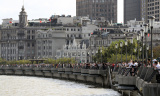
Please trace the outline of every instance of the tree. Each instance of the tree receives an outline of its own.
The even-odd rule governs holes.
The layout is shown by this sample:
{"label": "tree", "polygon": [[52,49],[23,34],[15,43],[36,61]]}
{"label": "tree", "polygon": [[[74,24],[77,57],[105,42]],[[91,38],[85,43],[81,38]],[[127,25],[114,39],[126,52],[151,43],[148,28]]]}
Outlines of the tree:
{"label": "tree", "polygon": [[160,45],[153,48],[153,57],[156,58],[160,57]]}
{"label": "tree", "polygon": [[[102,47],[102,56],[103,60],[102,58],[103,61],[102,62],[106,62],[110,61],[115,62],[116,58],[116,52],[117,50],[117,59],[121,58],[119,56],[118,58],[118,54],[121,54],[120,42],[123,42],[122,51],[122,55],[125,56],[126,56],[126,50],[125,41],[124,40],[120,40],[118,41],[112,42],[108,48],[106,48]],[[127,52],[127,54],[129,59],[128,60],[132,58],[130,58],[128,56],[132,57],[131,56],[132,52],[133,53],[133,57],[132,55],[133,58],[135,53],[136,54],[134,51],[135,48],[137,48],[137,40],[135,39],[134,38],[133,43],[132,45],[131,43],[128,39]],[[94,59],[94,61],[101,62],[101,52],[100,53],[101,48],[99,48],[98,53],[93,57]],[[115,44],[118,44],[118,48],[117,49],[115,48]]]}

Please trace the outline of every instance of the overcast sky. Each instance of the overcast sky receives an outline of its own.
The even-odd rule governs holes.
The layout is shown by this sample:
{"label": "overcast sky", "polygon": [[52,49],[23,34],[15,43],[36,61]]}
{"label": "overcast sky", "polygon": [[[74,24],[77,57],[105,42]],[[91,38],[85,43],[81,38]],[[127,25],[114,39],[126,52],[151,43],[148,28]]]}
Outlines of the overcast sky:
{"label": "overcast sky", "polygon": [[[63,15],[61,14],[76,16],[76,0],[24,0],[24,6],[26,11],[28,15],[28,20],[42,18],[48,18],[52,15],[56,14],[57,15]],[[23,4],[23,0],[0,0],[0,24],[2,23],[2,19],[9,18],[13,18],[14,20],[18,20],[19,16],[18,18],[19,13],[21,10]],[[118,23],[123,22],[123,0],[118,0]]]}

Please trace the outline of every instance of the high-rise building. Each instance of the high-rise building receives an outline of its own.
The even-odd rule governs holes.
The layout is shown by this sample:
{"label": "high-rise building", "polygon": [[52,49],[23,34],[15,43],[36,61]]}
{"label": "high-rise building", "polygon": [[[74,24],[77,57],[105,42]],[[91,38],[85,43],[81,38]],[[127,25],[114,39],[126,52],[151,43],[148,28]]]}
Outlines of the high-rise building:
{"label": "high-rise building", "polygon": [[113,21],[111,22],[117,23],[117,0],[76,0],[76,15],[79,16],[85,16],[89,15],[90,19],[97,19],[101,17],[105,17],[106,20],[110,22]]}
{"label": "high-rise building", "polygon": [[141,0],[141,6],[140,4],[141,8],[141,19],[145,21],[147,24],[148,20],[147,22],[148,15],[147,17],[148,14],[147,13],[148,10],[147,9],[148,4],[147,6],[148,2],[148,0]]}
{"label": "high-rise building", "polygon": [[124,22],[126,25],[127,21],[136,19],[138,21],[142,20],[141,19],[141,1],[139,0],[124,0]]}
{"label": "high-rise building", "polygon": [[149,17],[151,16],[155,16],[155,21],[159,21],[160,19],[160,15],[159,17],[160,12],[159,14],[160,6],[159,8],[160,4],[160,2],[159,4],[160,0],[141,0],[141,18],[145,20],[146,23],[150,22],[149,21]]}
{"label": "high-rise building", "polygon": [[159,17],[160,13],[159,14],[160,6],[159,8],[160,4],[160,2],[159,4],[160,0],[146,0],[147,4],[146,6],[147,6],[146,10],[147,8],[147,15],[146,19],[148,23],[149,21],[149,17],[151,16],[155,16],[155,21],[159,21],[160,19],[160,15]]}

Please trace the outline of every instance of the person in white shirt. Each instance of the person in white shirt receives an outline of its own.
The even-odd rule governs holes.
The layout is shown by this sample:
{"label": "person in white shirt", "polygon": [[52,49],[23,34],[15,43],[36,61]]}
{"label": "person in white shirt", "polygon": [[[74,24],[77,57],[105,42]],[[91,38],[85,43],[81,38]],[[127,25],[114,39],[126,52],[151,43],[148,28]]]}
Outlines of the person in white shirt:
{"label": "person in white shirt", "polygon": [[128,67],[132,67],[133,63],[132,60],[128,63]]}
{"label": "person in white shirt", "polygon": [[160,67],[160,66],[156,60],[154,64],[155,69],[158,69],[159,71]]}
{"label": "person in white shirt", "polygon": [[135,60],[134,64],[132,65],[136,67],[138,66],[138,65],[137,61]]}

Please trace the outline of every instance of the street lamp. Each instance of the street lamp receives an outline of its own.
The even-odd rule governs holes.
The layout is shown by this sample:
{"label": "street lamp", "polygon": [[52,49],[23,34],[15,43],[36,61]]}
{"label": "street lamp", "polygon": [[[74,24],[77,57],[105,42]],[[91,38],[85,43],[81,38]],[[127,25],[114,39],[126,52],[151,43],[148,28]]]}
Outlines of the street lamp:
{"label": "street lamp", "polygon": [[[97,60],[98,56],[96,59],[96,64],[97,62],[98,58]],[[98,51],[96,51],[96,54],[98,54]]]}
{"label": "street lamp", "polygon": [[132,60],[133,50],[133,38],[132,37],[131,42],[132,46],[131,44],[132,49],[131,58]]}
{"label": "street lamp", "polygon": [[148,59],[149,49],[149,45],[147,45],[147,52],[146,59]]}
{"label": "street lamp", "polygon": [[55,57],[55,65],[56,63],[56,55]]}
{"label": "street lamp", "polygon": [[102,48],[101,50],[101,65],[102,63]]}
{"label": "street lamp", "polygon": [[144,67],[144,45],[143,47],[144,44],[143,43],[144,31],[142,28],[141,30],[142,42],[142,64]]}
{"label": "street lamp", "polygon": [[[141,54],[142,48],[142,47],[140,47],[140,52]],[[141,59],[142,54],[141,56],[140,54],[140,59]]]}
{"label": "street lamp", "polygon": [[92,52],[92,62],[94,62],[93,58],[94,52],[93,50]]}
{"label": "street lamp", "polygon": [[116,52],[116,66],[117,64],[117,52],[118,44],[115,44]]}
{"label": "street lamp", "polygon": [[88,63],[90,60],[90,56],[89,52],[87,53],[88,57]]}
{"label": "street lamp", "polygon": [[139,63],[139,46],[140,34],[137,34],[137,60]]}
{"label": "street lamp", "polygon": [[19,65],[20,63],[20,56],[19,58]]}
{"label": "street lamp", "polygon": [[136,56],[137,49],[136,48],[134,49],[135,55]]}
{"label": "street lamp", "polygon": [[149,20],[150,20],[151,33],[151,68],[152,66],[152,61],[153,57],[152,44],[152,40],[153,34],[152,36],[153,25],[155,17],[153,16],[151,16]]}
{"label": "street lamp", "polygon": [[125,40],[126,52],[126,64],[127,62],[127,44],[128,44],[127,40]]}
{"label": "street lamp", "polygon": [[64,54],[62,55],[63,59],[63,65],[64,63]]}
{"label": "street lamp", "polygon": [[148,28],[148,24],[144,24],[145,30],[144,29],[145,35],[145,53],[146,59],[145,62],[147,66],[147,36]]}
{"label": "street lamp", "polygon": [[76,56],[77,54],[75,52],[74,56],[75,54],[75,64],[76,62]]}
{"label": "street lamp", "polygon": [[121,65],[122,63],[122,50],[123,42],[120,42],[121,52]]}

